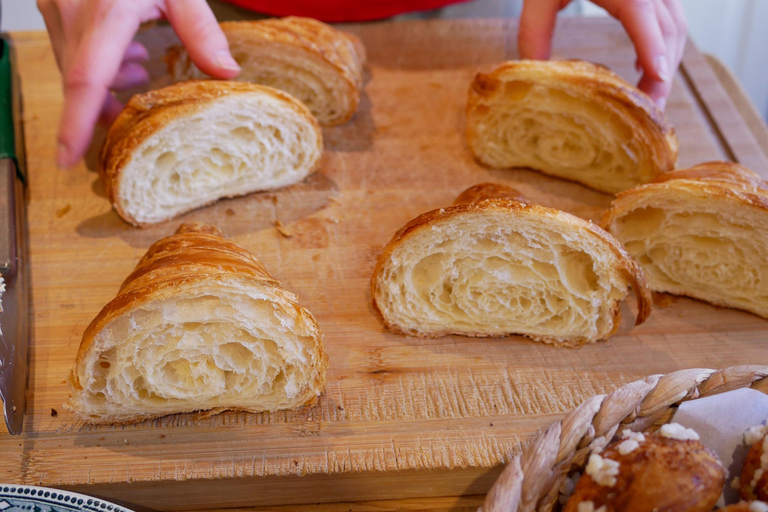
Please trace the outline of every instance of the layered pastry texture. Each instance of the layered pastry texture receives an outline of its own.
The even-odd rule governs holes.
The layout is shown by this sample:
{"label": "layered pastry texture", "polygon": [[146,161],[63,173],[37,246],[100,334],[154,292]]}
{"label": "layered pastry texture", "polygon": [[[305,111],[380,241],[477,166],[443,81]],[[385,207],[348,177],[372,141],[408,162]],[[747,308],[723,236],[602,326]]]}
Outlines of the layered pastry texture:
{"label": "layered pastry texture", "polygon": [[177,84],[133,97],[110,129],[101,156],[100,173],[109,197],[120,216],[133,225],[144,225],[164,221],[222,198],[242,195],[257,191],[279,188],[302,180],[314,169],[322,153],[322,135],[317,121],[302,103],[282,91],[254,84],[217,81],[194,81]]}
{"label": "layered pastry texture", "polygon": [[616,331],[620,322],[620,304],[632,286],[637,293],[639,310],[637,323],[644,321],[651,310],[649,291],[641,270],[611,236],[591,223],[561,211],[523,202],[519,193],[506,187],[486,184],[465,190],[454,205],[423,214],[399,230],[385,248],[377,263],[371,282],[374,306],[387,327],[393,332],[429,337],[456,334],[471,336],[499,336],[521,334],[539,341],[571,346],[606,339]]}
{"label": "layered pastry texture", "polygon": [[[233,57],[242,68],[237,80],[267,85],[287,92],[299,99],[306,105],[323,125],[333,126],[343,123],[353,115],[359,105],[363,81],[363,68],[365,61],[365,49],[359,38],[313,19],[297,17],[221,23],[221,27],[227,38]],[[208,77],[195,66],[182,46],[171,48],[167,57],[169,72],[174,80],[200,79]]]}
{"label": "layered pastry texture", "polygon": [[324,387],[327,362],[318,325],[308,310],[298,304],[295,296],[282,288],[257,259],[245,249],[225,239],[214,227],[196,224],[181,226],[177,233],[154,244],[123,284],[116,298],[105,306],[85,331],[70,381],[73,395],[65,405],[86,421],[96,423],[119,423],[134,422],[176,413],[233,410],[255,412],[297,408],[315,401]]}
{"label": "layered pastry texture", "polygon": [[751,171],[737,164],[725,162],[709,162],[689,169],[679,170],[660,176],[652,183],[626,191],[618,195],[602,219],[602,226],[613,234],[643,268],[652,290],[688,296],[722,306],[744,309],[768,319],[768,266],[765,261],[768,250],[768,184]]}
{"label": "layered pastry texture", "polygon": [[678,424],[664,424],[658,434],[645,434],[626,431],[628,436],[607,446],[602,453],[591,453],[584,473],[576,484],[573,492],[562,512],[638,512],[655,511],[678,512],[711,512],[721,494],[725,478],[725,470],[715,454],[700,442],[697,433]]}
{"label": "layered pastry texture", "polygon": [[654,176],[674,168],[677,156],[678,144],[674,130],[650,98],[606,68],[584,61],[523,61],[507,61],[488,74],[479,73],[470,88],[467,110],[467,136],[470,149],[479,161],[494,168],[524,167],[562,178],[579,182],[597,190],[614,193],[651,181]]}

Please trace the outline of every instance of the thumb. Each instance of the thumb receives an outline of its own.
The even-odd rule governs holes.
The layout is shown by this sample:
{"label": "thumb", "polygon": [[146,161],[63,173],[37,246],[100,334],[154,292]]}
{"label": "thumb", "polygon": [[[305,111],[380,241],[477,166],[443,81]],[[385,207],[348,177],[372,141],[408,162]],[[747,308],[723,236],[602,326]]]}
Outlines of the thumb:
{"label": "thumb", "polygon": [[196,66],[205,73],[217,78],[227,79],[235,77],[240,72],[240,67],[231,55],[227,40],[214,15],[205,0],[167,0],[167,17]]}
{"label": "thumb", "polygon": [[562,4],[561,0],[526,0],[524,4],[519,23],[518,40],[518,48],[521,59],[549,59],[551,51],[551,41],[555,26],[557,14]]}

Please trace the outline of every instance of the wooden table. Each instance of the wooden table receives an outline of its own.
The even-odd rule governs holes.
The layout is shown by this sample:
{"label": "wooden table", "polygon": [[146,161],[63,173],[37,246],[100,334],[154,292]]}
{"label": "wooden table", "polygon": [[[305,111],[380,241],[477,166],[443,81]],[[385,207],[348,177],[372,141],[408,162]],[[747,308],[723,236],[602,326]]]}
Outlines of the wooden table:
{"label": "wooden table", "polygon": [[[51,50],[44,33],[13,34],[24,91],[24,118],[30,180],[28,212],[32,290],[32,332],[29,411],[21,438],[0,433],[0,481],[62,487],[157,509],[204,509],[297,503],[346,502],[319,506],[316,510],[474,509],[506,460],[541,429],[585,399],[646,375],[691,367],[721,367],[767,360],[768,322],[752,315],[680,298],[659,297],[649,322],[633,330],[628,322],[612,340],[575,350],[560,349],[514,337],[490,341],[457,337],[422,340],[388,334],[371,312],[368,279],[381,248],[399,227],[421,212],[446,205],[465,187],[487,180],[512,184],[537,202],[596,220],[611,197],[529,171],[491,171],[472,161],[462,135],[467,87],[475,72],[516,56],[514,23],[500,20],[460,20],[350,26],[366,43],[370,56],[365,95],[359,113],[346,125],[324,131],[326,152],[321,170],[306,182],[286,190],[227,201],[191,214],[186,219],[209,220],[254,253],[319,319],[331,359],[328,385],[318,407],[301,411],[254,415],[227,413],[210,418],[182,415],[125,427],[88,427],[60,407],[68,394],[65,382],[83,331],[151,243],[175,230],[177,221],[141,230],[126,226],[111,209],[94,171],[93,152],[79,168],[63,172],[54,167],[56,125],[61,108],[60,84]],[[736,104],[704,57],[690,44],[666,110],[681,139],[680,166],[713,159],[735,159],[768,177],[768,161],[758,126],[745,122],[743,97],[736,93]],[[633,51],[622,29],[609,19],[566,19],[559,28],[554,44],[556,57],[580,57],[607,64],[628,79],[635,80]],[[160,27],[141,36],[152,52],[153,86],[163,83],[162,51],[174,38]],[[286,238],[273,227],[280,219],[294,235]]]}

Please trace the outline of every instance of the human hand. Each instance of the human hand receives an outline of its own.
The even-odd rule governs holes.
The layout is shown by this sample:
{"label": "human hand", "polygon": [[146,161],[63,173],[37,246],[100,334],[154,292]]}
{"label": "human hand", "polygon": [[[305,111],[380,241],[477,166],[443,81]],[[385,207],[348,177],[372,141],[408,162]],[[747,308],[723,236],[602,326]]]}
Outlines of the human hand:
{"label": "human hand", "polygon": [[132,41],[141,23],[156,19],[167,19],[187,49],[192,61],[205,73],[218,78],[234,78],[240,69],[230,53],[227,41],[205,0],[38,0],[38,6],[44,18],[63,80],[64,106],[58,132],[57,164],[61,167],[71,167],[83,156],[91,139],[96,122],[111,123],[123,107],[110,92],[136,86],[148,82],[148,74],[140,63],[149,57],[143,45]]}
{"label": "human hand", "polygon": [[[645,92],[663,109],[671,90],[672,78],[682,59],[687,35],[687,26],[683,9],[680,0],[591,0],[597,5],[603,8],[622,23],[634,45],[637,53],[637,68],[643,72],[638,87]],[[520,22],[518,37],[518,47],[521,58],[534,59],[549,59],[552,39],[557,12],[568,5],[571,0],[527,0],[524,4]]]}

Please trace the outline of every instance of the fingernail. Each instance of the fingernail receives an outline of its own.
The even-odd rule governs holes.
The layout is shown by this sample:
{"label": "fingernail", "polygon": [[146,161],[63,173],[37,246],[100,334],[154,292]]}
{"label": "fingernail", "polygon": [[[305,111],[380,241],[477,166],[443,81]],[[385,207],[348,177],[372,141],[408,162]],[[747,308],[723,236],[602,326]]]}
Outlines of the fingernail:
{"label": "fingernail", "polygon": [[670,78],[669,73],[669,69],[666,57],[662,55],[659,56],[654,59],[654,66],[657,74],[661,80],[667,82]]}
{"label": "fingernail", "polygon": [[227,51],[221,51],[216,54],[216,61],[219,66],[224,69],[238,71],[241,69],[237,62],[232,58],[231,54]]}
{"label": "fingernail", "polygon": [[69,154],[67,147],[62,143],[58,143],[57,148],[56,162],[59,169],[66,169],[69,167],[68,162],[68,158]]}
{"label": "fingernail", "polygon": [[662,111],[665,110],[666,105],[667,103],[667,99],[665,98],[660,98],[656,101],[658,106]]}

